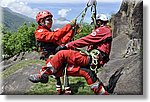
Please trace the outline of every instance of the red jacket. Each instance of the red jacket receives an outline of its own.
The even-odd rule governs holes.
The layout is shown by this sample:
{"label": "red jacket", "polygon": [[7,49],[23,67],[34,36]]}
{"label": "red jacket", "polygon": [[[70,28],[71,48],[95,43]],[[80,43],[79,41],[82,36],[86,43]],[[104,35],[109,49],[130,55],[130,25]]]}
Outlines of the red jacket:
{"label": "red jacket", "polygon": [[71,49],[73,49],[77,47],[82,48],[80,47],[88,46],[89,48],[88,50],[90,51],[91,50],[95,48],[95,47],[99,50],[105,53],[109,56],[111,48],[111,44],[112,34],[110,28],[107,26],[102,26],[100,27],[95,30],[90,34],[77,40],[71,42],[67,44],[67,47]]}
{"label": "red jacket", "polygon": [[[64,27],[59,30],[55,31],[53,31],[53,32],[49,30],[42,26],[38,26],[35,32],[35,36],[38,41],[47,42],[53,42],[54,44],[58,44],[59,46],[59,43],[68,43],[68,42],[71,38],[73,35],[73,33],[72,28],[70,24],[66,24]],[[70,34],[67,34],[68,33]],[[67,35],[69,36],[66,36]]]}

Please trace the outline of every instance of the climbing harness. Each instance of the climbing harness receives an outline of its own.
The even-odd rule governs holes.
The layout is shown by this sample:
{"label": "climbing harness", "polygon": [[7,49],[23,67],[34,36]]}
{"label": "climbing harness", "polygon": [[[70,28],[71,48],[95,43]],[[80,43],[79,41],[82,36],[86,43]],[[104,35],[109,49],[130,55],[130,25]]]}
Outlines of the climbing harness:
{"label": "climbing harness", "polygon": [[74,48],[79,51],[80,51],[81,54],[83,54],[83,53],[89,56],[91,56],[92,60],[91,64],[90,65],[90,69],[96,73],[102,69],[98,68],[98,63],[99,65],[98,61],[99,63],[99,56],[101,53],[99,50],[95,49],[93,49],[93,50],[89,52],[81,48]]}

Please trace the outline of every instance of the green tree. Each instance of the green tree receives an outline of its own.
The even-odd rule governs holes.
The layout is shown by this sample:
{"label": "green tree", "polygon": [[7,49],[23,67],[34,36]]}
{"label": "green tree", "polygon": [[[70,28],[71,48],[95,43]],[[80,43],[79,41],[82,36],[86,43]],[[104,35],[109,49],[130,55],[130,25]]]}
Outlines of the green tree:
{"label": "green tree", "polygon": [[85,23],[81,26],[82,28],[80,29],[82,29],[80,33],[75,35],[74,40],[78,39],[87,35],[92,32],[93,28],[92,25],[87,24],[89,23]]}
{"label": "green tree", "polygon": [[25,22],[23,25],[18,28],[17,32],[8,32],[2,31],[4,32],[3,35],[4,33],[2,40],[3,49],[4,55],[7,55],[12,56],[21,52],[30,51],[32,50],[35,45],[35,41],[34,32],[36,28],[36,25],[33,23],[32,23],[29,25],[28,26]]}

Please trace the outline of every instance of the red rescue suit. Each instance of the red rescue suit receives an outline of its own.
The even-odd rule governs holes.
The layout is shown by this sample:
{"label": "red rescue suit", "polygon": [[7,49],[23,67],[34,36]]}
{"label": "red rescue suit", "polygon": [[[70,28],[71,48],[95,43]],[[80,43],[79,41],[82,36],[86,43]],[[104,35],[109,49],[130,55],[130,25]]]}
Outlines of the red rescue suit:
{"label": "red rescue suit", "polygon": [[[103,53],[109,58],[110,50],[111,50],[112,34],[110,28],[107,26],[102,26],[100,27],[95,30],[90,34],[75,41],[73,41],[67,44],[67,47],[71,49],[78,48],[76,47],[82,48],[80,47],[88,46],[88,51],[90,51],[94,49],[98,49],[101,53]],[[103,64],[107,62],[108,61],[103,60],[98,63],[102,65],[103,65]],[[101,57],[102,56],[98,57],[101,58]],[[109,59],[105,59],[108,60],[109,60]]]}
{"label": "red rescue suit", "polygon": [[[82,68],[86,68],[88,66],[89,62],[89,56],[83,55],[78,51],[70,50],[63,50],[56,53],[56,55],[52,58],[47,60],[47,65],[50,61],[50,63],[56,71],[55,76],[61,76],[62,74],[63,68],[64,70],[63,64],[64,62],[68,63],[68,67],[67,70],[69,75],[74,76],[83,76],[86,80],[89,85],[93,84],[96,81],[92,79],[91,80],[90,76],[87,71],[84,71],[80,69]],[[111,47],[111,40],[107,41],[105,41],[109,38],[112,38],[112,35],[109,27],[105,26],[102,26],[98,28],[90,34],[75,41],[73,41],[67,44],[67,47],[71,49],[73,49],[77,47],[83,47],[88,45],[89,47],[89,51],[96,48],[97,49],[100,51],[106,53],[108,57],[109,56]],[[42,69],[45,70],[45,68]],[[51,74],[53,73],[48,73]]]}
{"label": "red rescue suit", "polygon": [[50,31],[52,30],[48,29],[44,26],[38,26],[35,32],[35,37],[37,41],[37,45],[40,50],[41,54],[41,56],[46,57],[43,59],[47,59],[50,55],[54,55],[55,53],[55,49],[60,45],[68,43],[72,38],[74,35],[72,27],[70,24],[66,24],[63,28],[60,29],[55,31]]}
{"label": "red rescue suit", "polygon": [[63,43],[64,44],[68,43],[71,39],[73,36],[73,32],[72,28],[70,24],[66,24],[63,28],[60,29],[55,31],[51,31],[47,29],[45,28],[47,27],[39,26],[38,26],[35,32],[35,36],[38,41],[48,42],[52,42],[57,45],[59,45]]}
{"label": "red rescue suit", "polygon": [[89,46],[97,44],[99,50],[103,50],[102,51],[107,53],[108,55],[110,52],[111,42],[107,44],[103,43],[100,43],[110,37],[112,37],[112,34],[110,28],[107,26],[102,26],[100,27],[95,30],[90,34],[77,40],[71,42],[67,44],[67,47],[72,49],[78,47],[80,48],[85,46]]}

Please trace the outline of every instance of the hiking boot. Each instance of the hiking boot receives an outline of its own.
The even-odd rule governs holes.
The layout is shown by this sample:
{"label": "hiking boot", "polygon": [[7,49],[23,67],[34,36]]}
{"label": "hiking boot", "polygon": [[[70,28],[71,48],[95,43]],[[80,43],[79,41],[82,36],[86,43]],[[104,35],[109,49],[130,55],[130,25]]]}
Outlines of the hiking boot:
{"label": "hiking boot", "polygon": [[31,82],[36,83],[40,82],[43,83],[48,83],[49,78],[47,74],[39,75],[41,74],[32,74],[34,75],[30,75],[28,78]]}

